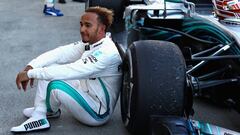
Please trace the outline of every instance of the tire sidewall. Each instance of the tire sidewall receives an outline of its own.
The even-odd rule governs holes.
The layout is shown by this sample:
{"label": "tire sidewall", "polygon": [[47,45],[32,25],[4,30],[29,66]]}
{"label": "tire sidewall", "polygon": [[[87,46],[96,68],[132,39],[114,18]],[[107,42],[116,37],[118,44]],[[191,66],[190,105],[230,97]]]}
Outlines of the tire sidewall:
{"label": "tire sidewall", "polygon": [[[123,76],[125,76],[128,71],[130,75],[130,80],[133,84],[130,94],[125,94],[130,91],[123,90],[127,87],[123,86],[121,97],[121,103],[122,119],[125,125],[130,132],[135,133],[140,133],[147,132],[148,127],[148,122],[151,115],[168,115],[183,116],[184,110],[184,95],[186,77],[185,76],[185,62],[180,50],[175,44],[169,42],[161,41],[156,41],[149,40],[145,41],[137,41],[130,45],[127,51],[126,56],[124,63],[129,68],[125,72]],[[166,81],[172,81],[171,78],[167,78],[168,75],[172,77],[179,77],[179,83],[172,82],[172,84]],[[169,63],[162,58],[167,57],[176,59],[175,63]],[[172,50],[170,53],[176,53],[177,56],[170,56],[175,54],[168,54],[161,49]],[[164,61],[168,65],[175,66],[176,69],[167,69],[170,67],[164,66]],[[154,80],[153,77],[159,78],[163,86],[157,85],[158,81]],[[130,104],[127,108],[125,99],[129,99]],[[178,89],[177,92],[178,95],[174,95],[175,89]],[[123,98],[127,95],[131,95],[131,98]],[[152,70],[156,69],[155,71],[147,71],[149,67]],[[151,67],[152,63],[159,67]],[[174,72],[169,74],[165,71],[169,71]],[[165,97],[162,95],[166,96],[173,95],[172,97]],[[126,110],[129,116],[123,116],[126,115]],[[162,75],[156,75],[155,72]],[[153,79],[152,82],[147,79]],[[166,88],[169,86],[173,89]],[[158,55],[156,59],[154,55]],[[159,88],[161,91],[155,90]],[[171,75],[172,74],[180,74],[178,75]],[[158,61],[163,62],[159,64]],[[126,81],[123,85],[128,83]],[[159,87],[155,89],[154,86]],[[170,109],[166,107],[171,106]],[[157,53],[163,53],[160,55]],[[164,94],[159,94],[159,92]],[[160,102],[164,102],[163,104]],[[164,69],[157,69],[160,68]],[[166,80],[163,79],[166,78]]]}

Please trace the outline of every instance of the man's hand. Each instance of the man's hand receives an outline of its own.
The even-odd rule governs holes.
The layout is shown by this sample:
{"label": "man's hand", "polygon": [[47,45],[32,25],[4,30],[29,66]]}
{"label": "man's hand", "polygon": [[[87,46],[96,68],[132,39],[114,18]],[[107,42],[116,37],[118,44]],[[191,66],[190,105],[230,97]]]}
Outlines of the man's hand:
{"label": "man's hand", "polygon": [[[17,75],[16,80],[16,82],[18,89],[21,89],[21,87],[22,85],[22,88],[25,92],[26,91],[29,80],[29,79],[27,75],[27,71],[34,68],[32,68],[32,67],[28,65],[29,66],[25,67],[25,69]],[[30,79],[30,86],[33,87],[34,79]]]}
{"label": "man's hand", "polygon": [[[29,80],[28,81],[22,82],[22,86],[25,91],[27,89],[27,87]],[[33,69],[33,67],[29,65],[25,67],[24,71],[29,71],[27,70]],[[34,78],[30,79],[30,87],[32,88],[34,83],[34,79],[32,79]]]}
{"label": "man's hand", "polygon": [[26,90],[26,86],[23,85],[23,83],[28,82],[30,80],[27,75],[27,71],[21,71],[23,72],[19,72],[16,78],[16,84],[19,90],[20,90],[22,87],[25,92]]}

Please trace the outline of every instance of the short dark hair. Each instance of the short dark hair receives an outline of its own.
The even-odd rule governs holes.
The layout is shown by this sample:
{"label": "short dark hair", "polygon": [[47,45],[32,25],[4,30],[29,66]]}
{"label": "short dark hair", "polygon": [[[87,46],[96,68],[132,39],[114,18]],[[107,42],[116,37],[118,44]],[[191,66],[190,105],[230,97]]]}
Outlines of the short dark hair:
{"label": "short dark hair", "polygon": [[112,24],[113,22],[113,17],[114,15],[113,10],[105,8],[105,7],[96,6],[94,7],[90,7],[84,11],[87,12],[96,13],[98,16],[99,23],[100,22],[106,26],[106,30],[104,31],[107,31]]}

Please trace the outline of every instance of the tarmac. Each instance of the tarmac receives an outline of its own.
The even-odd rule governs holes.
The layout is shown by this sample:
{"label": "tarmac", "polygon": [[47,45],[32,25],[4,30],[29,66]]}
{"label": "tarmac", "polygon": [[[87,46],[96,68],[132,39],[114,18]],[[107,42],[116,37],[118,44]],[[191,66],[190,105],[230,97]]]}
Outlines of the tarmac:
{"label": "tarmac", "polygon": [[[30,88],[25,92],[18,90],[15,83],[16,74],[23,69],[29,61],[44,52],[57,47],[58,46],[68,44],[80,40],[79,28],[79,23],[80,17],[85,8],[85,4],[68,0],[66,4],[56,4],[56,8],[61,9],[64,14],[64,17],[56,17],[46,16],[42,13],[43,7],[43,0],[0,0],[0,60],[1,64],[0,69],[0,102],[0,135],[11,135],[10,128],[19,125],[27,119],[23,116],[22,111],[24,108],[33,106],[34,96],[37,87]],[[63,113],[59,119],[50,119],[51,129],[47,131],[28,133],[30,135],[130,135],[124,127],[121,119],[120,104],[118,103],[112,118],[107,124],[99,127],[90,127],[82,124],[76,120],[67,112],[63,109]],[[221,126],[237,131],[240,131],[240,114],[228,108],[222,108],[215,106],[210,103],[196,99],[194,104],[195,114],[194,119],[212,123]],[[123,35],[115,33],[118,40],[122,40]]]}

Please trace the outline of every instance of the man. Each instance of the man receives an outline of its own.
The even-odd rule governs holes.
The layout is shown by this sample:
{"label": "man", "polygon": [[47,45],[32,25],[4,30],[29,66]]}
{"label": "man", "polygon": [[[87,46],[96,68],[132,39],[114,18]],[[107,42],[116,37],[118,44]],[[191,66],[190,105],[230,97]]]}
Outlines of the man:
{"label": "man", "polygon": [[24,70],[17,75],[16,82],[18,88],[26,91],[28,81],[32,87],[34,79],[38,80],[37,90],[35,100],[34,107],[24,109],[23,114],[30,118],[20,125],[11,129],[12,132],[26,132],[51,128],[47,118],[60,116],[60,112],[59,108],[61,104],[78,120],[83,123],[88,125],[95,126],[101,125],[107,122],[111,116],[113,112],[119,95],[121,74],[118,68],[122,61],[117,49],[114,43],[106,32],[112,23],[113,19],[113,11],[100,7],[92,7],[87,9],[80,20],[80,30],[82,41],[77,42],[69,45],[60,47],[45,53],[30,62]]}

